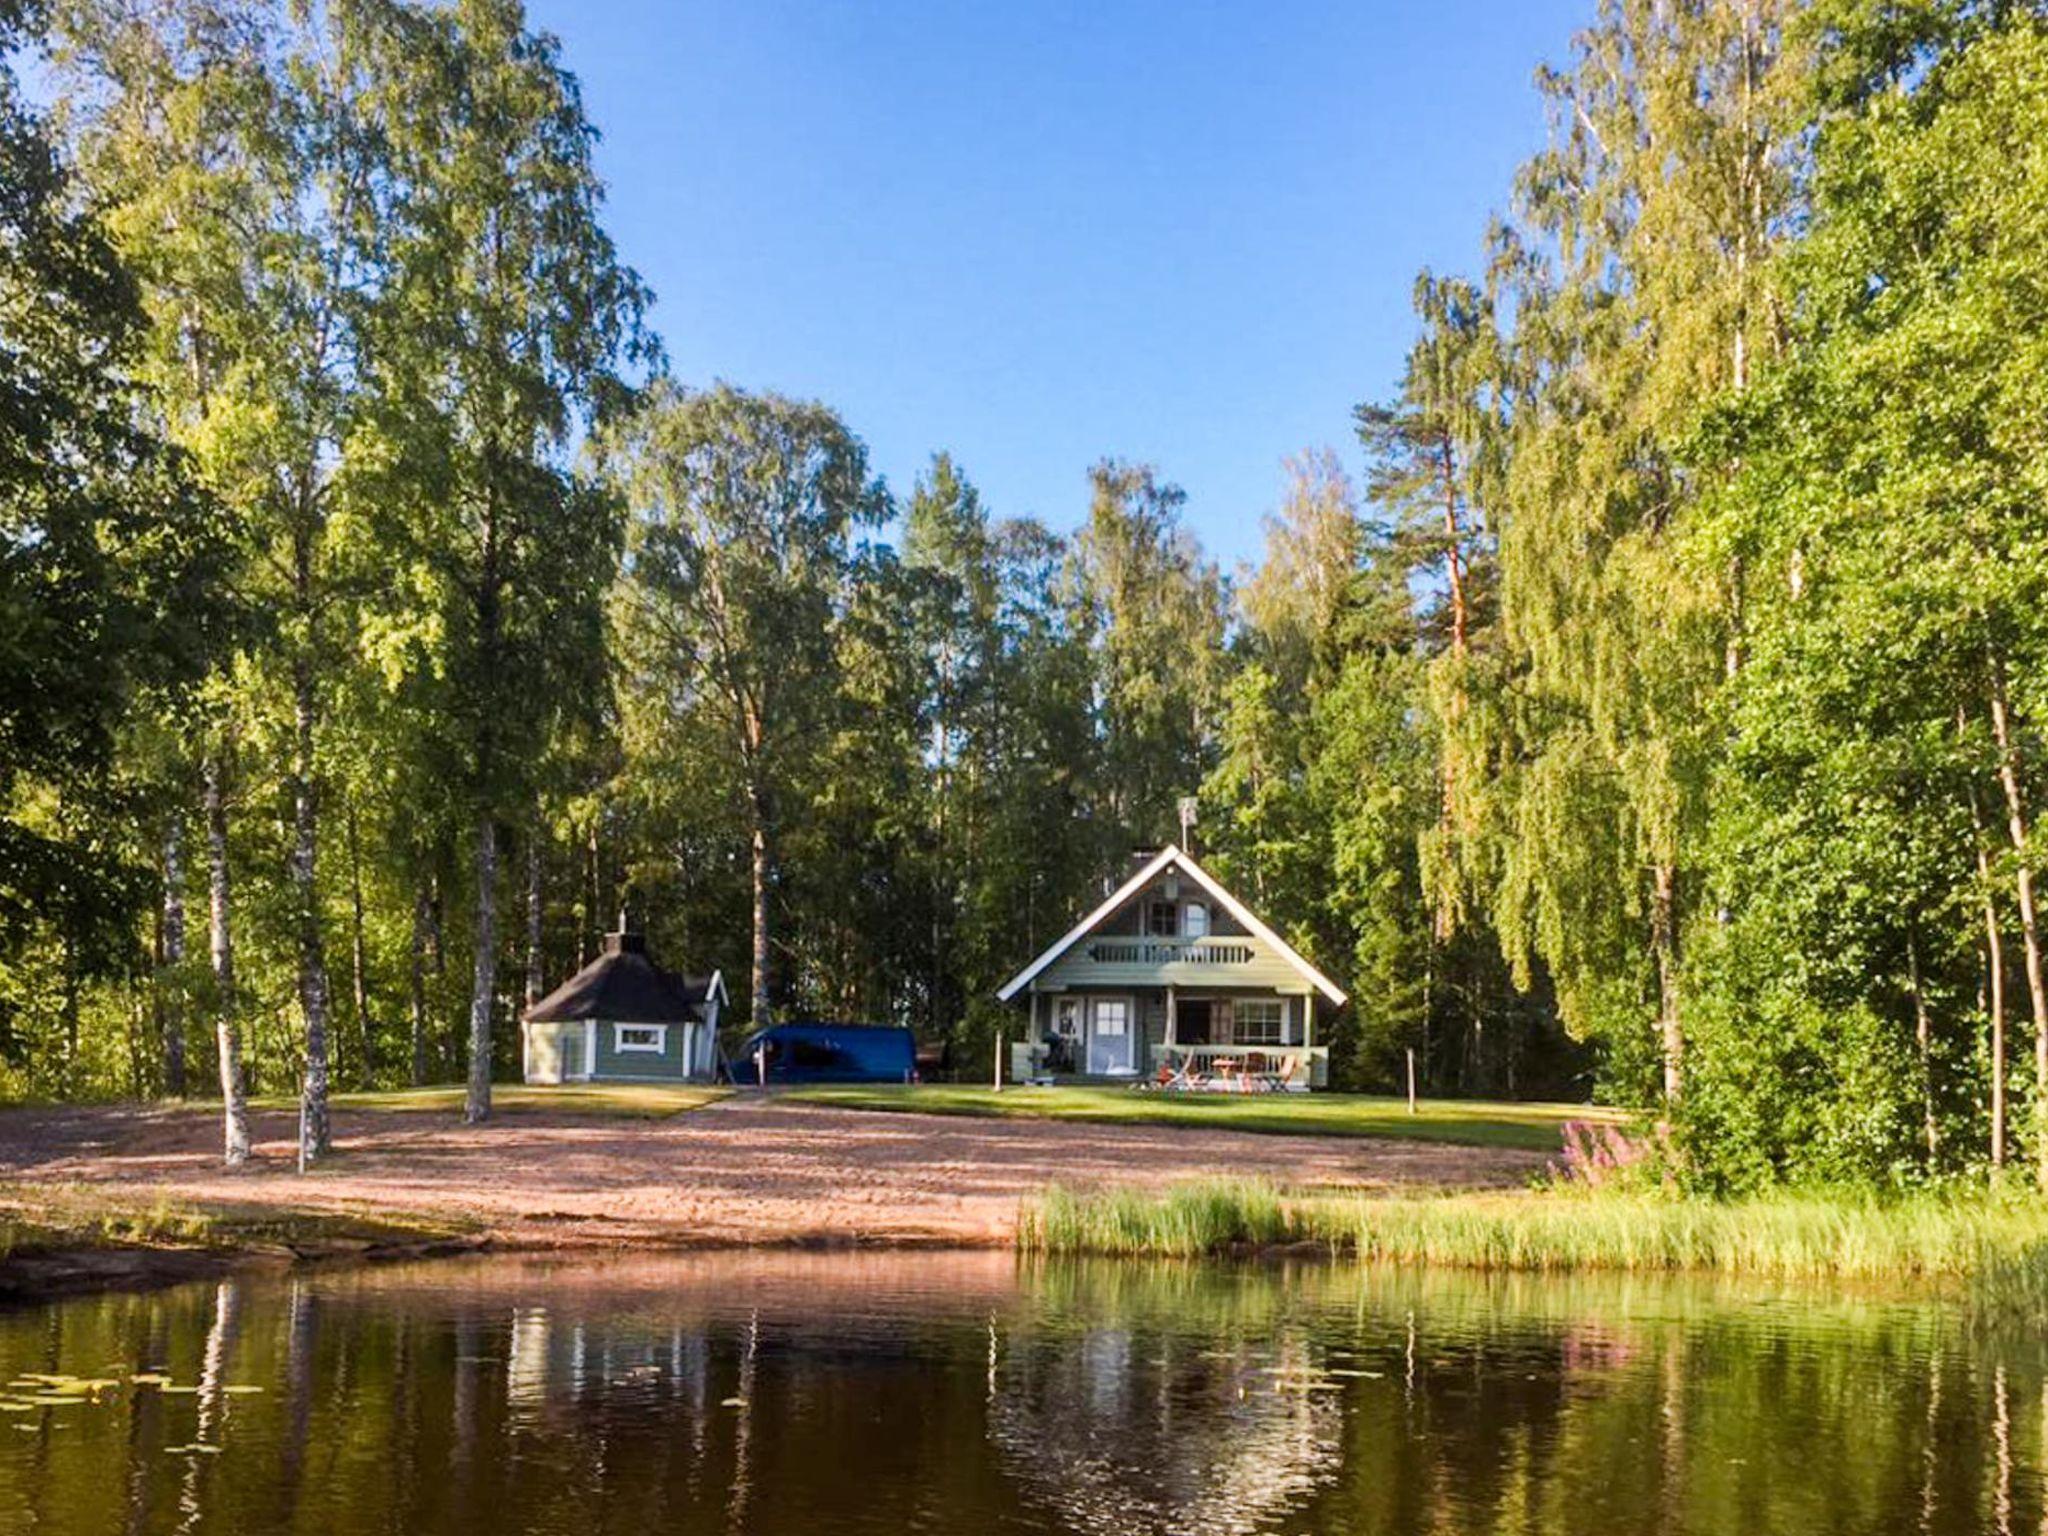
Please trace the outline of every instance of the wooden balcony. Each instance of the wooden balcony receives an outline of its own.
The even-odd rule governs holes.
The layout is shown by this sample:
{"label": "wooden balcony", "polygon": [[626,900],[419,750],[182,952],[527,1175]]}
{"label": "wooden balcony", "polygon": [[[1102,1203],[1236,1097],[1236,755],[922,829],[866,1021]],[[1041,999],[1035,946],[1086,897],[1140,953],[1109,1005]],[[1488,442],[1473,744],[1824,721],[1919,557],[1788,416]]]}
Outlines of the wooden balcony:
{"label": "wooden balcony", "polygon": [[1205,939],[1183,940],[1148,938],[1094,940],[1087,946],[1087,958],[1098,964],[1155,966],[1164,965],[1236,966],[1250,964],[1257,954],[1252,945],[1240,939]]}

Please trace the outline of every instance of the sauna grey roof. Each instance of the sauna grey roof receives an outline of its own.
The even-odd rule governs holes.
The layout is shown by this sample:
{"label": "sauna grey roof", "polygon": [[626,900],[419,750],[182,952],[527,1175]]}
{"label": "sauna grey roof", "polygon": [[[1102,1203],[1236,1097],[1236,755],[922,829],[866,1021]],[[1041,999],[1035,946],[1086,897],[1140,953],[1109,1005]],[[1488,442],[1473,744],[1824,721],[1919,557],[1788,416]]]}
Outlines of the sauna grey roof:
{"label": "sauna grey roof", "polygon": [[697,976],[668,971],[655,964],[647,952],[644,937],[636,933],[616,933],[606,936],[604,952],[523,1014],[530,1022],[568,1022],[586,1020],[637,1023],[691,1023],[703,1019],[705,1002],[714,997],[724,1002],[724,986],[720,972]]}

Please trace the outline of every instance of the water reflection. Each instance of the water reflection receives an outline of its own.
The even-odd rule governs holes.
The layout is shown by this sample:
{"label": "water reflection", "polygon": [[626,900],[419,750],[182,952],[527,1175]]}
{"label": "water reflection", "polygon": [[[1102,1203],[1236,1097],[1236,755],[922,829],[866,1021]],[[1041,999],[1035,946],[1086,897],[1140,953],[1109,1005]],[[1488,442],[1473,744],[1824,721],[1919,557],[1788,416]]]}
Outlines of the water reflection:
{"label": "water reflection", "polygon": [[223,1283],[145,1296],[88,1298],[0,1317],[0,1535],[13,1532],[385,1533],[1068,1531],[1086,1533],[1410,1532],[2043,1532],[2048,1390],[2038,1349],[1977,1341],[1936,1307],[1715,1286],[1410,1275],[1339,1267],[1023,1266],[1000,1254],[481,1260]]}

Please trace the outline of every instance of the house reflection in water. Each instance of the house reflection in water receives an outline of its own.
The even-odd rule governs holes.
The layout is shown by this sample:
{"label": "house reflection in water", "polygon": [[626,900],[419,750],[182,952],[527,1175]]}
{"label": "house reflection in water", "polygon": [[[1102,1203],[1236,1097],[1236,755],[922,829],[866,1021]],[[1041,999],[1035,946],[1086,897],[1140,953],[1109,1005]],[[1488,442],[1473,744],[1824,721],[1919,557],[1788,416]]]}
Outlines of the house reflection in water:
{"label": "house reflection in water", "polygon": [[703,1321],[607,1319],[594,1328],[580,1318],[556,1319],[545,1306],[524,1306],[513,1310],[506,1353],[505,1395],[512,1422],[558,1420],[585,1402],[599,1398],[611,1403],[639,1396],[679,1404],[698,1418],[708,1404],[712,1354]]}
{"label": "house reflection in water", "polygon": [[1341,1419],[1335,1382],[1317,1363],[1317,1352],[1301,1334],[1215,1344],[1196,1336],[1142,1333],[1105,1325],[1080,1336],[1027,1329],[991,1339],[989,1433],[1005,1468],[1027,1497],[1065,1529],[1111,1536],[1181,1533],[1226,1536],[1258,1530],[1303,1502],[1338,1469]]}

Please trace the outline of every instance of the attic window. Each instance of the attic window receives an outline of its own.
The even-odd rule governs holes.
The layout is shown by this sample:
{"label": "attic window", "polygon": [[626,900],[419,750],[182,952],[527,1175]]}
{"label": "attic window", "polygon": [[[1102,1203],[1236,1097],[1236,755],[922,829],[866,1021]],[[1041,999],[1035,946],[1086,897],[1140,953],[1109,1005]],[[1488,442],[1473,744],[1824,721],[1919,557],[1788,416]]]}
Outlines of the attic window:
{"label": "attic window", "polygon": [[1178,910],[1176,904],[1169,900],[1156,900],[1148,903],[1146,909],[1145,934],[1152,937],[1175,937],[1178,931]]}
{"label": "attic window", "polygon": [[1190,902],[1184,908],[1184,932],[1188,938],[1203,938],[1209,935],[1209,912],[1206,906],[1198,902]]}
{"label": "attic window", "polygon": [[667,1025],[639,1025],[615,1024],[614,1048],[617,1053],[665,1053]]}

